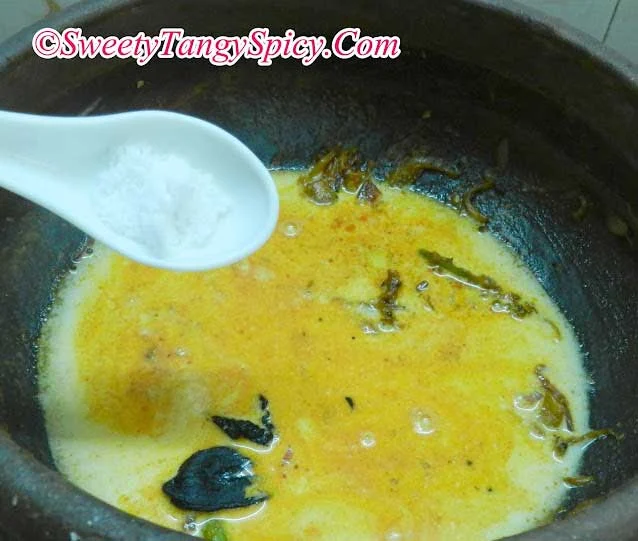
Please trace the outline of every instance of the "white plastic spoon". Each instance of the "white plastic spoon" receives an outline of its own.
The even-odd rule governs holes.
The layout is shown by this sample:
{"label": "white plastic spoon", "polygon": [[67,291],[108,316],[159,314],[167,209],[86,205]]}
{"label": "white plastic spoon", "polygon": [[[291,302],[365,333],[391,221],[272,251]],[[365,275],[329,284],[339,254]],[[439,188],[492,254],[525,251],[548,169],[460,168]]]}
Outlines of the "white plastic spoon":
{"label": "white plastic spoon", "polygon": [[[24,197],[48,209],[74,225],[90,236],[132,259],[150,266],[183,271],[198,271],[229,265],[251,254],[263,245],[273,232],[278,216],[279,203],[276,188],[269,172],[257,157],[240,141],[222,129],[202,120],[182,114],[160,111],[143,111],[91,117],[59,117],[32,115],[0,111],[0,186]],[[122,228],[114,228],[100,218],[100,200],[95,198],[96,182],[103,182],[117,149],[142,146],[157,155],[169,155],[186,161],[193,168],[210,175],[227,198],[227,213],[220,218],[213,238],[196,247],[181,253],[177,247],[166,253],[156,253],[147,246],[154,244],[131,239]],[[206,203],[193,197],[190,205]],[[161,231],[145,231],[149,235],[160,235]],[[202,216],[201,207],[196,214]]]}

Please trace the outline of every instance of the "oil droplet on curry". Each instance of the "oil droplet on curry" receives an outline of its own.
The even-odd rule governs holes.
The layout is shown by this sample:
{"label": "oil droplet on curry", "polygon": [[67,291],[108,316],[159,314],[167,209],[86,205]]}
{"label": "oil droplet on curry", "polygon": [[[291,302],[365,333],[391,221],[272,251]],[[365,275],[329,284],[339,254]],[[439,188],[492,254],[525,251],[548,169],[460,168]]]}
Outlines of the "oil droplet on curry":
{"label": "oil droplet on curry", "polygon": [[[230,267],[203,273],[174,273],[141,266],[99,246],[63,284],[43,332],[40,371],[41,395],[52,452],[60,471],[80,487],[120,509],[173,529],[204,536],[212,523],[223,525],[223,535],[211,539],[312,540],[489,540],[524,531],[550,520],[568,490],[562,479],[577,475],[582,449],[572,448],[556,457],[554,436],[543,429],[533,412],[544,404],[537,366],[569,403],[573,432],[589,430],[585,377],[574,333],[530,272],[502,245],[452,209],[413,193],[385,188],[380,203],[367,206],[346,195],[331,207],[316,206],[300,196],[294,172],[275,172],[281,199],[280,225],[270,241],[253,256]],[[254,481],[248,492],[268,495],[262,503],[210,513],[175,508],[161,488],[193,452],[221,446],[234,448],[253,462]],[[484,290],[425,259],[424,252],[453,259],[453,265],[492,280],[534,306],[534,312],[519,319]],[[268,446],[232,438],[210,420],[214,415],[260,423],[259,395],[267,398],[276,436]],[[401,282],[386,299],[391,277]]]}

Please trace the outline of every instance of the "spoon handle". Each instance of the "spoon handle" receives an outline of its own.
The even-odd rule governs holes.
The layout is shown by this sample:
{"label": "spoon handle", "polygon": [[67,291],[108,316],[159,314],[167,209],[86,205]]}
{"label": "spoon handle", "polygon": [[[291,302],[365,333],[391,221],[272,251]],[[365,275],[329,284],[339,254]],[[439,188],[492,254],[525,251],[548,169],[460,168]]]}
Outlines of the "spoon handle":
{"label": "spoon handle", "polygon": [[68,210],[71,204],[77,204],[83,196],[81,178],[86,156],[78,142],[84,136],[81,126],[75,118],[51,117],[0,111],[0,187],[4,188],[26,198],[68,219]]}

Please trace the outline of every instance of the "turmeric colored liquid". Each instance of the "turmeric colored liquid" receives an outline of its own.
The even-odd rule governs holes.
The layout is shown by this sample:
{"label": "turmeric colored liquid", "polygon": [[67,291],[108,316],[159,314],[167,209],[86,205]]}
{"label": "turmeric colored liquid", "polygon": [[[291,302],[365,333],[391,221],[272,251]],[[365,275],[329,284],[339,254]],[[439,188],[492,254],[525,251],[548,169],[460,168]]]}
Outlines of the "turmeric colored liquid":
{"label": "turmeric colored liquid", "polygon": [[[527,530],[549,519],[564,496],[563,477],[577,474],[580,451],[573,448],[561,463],[552,458],[551,440],[530,437],[530,426],[514,408],[515,397],[538,389],[533,367],[544,363],[553,382],[568,397],[578,433],[587,430],[586,383],[574,334],[535,279],[505,247],[452,210],[418,195],[385,189],[379,206],[364,206],[346,194],[332,207],[318,207],[299,197],[294,173],[276,172],[282,205],[279,228],[264,248],[246,260],[224,269],[201,273],[174,273],[141,266],[100,247],[66,280],[42,335],[41,394],[53,456],[61,472],[82,488],[125,511],[171,528],[197,533],[210,518],[223,519],[229,540],[489,540]],[[176,509],[160,489],[194,451],[220,445],[235,446],[255,463],[256,488],[271,495],[265,503],[243,509],[197,514]],[[422,248],[438,252],[475,273],[488,275],[536,306],[538,312],[522,320],[493,311],[478,290],[434,274],[417,252]],[[229,438],[210,421],[212,414],[258,421],[257,395],[267,396],[278,436],[269,448]],[[397,301],[396,328],[379,325],[379,314],[371,307],[389,268],[398,271],[402,284]]]}

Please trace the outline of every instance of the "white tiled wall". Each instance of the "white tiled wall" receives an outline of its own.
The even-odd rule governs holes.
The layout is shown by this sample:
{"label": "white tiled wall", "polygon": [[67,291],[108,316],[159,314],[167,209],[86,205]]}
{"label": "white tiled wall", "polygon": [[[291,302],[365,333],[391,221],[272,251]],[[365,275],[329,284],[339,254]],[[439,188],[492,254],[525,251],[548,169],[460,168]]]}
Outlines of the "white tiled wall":
{"label": "white tiled wall", "polygon": [[26,26],[46,16],[52,11],[58,10],[77,2],[79,0],[0,0],[0,41],[6,38]]}
{"label": "white tiled wall", "polygon": [[618,0],[518,0],[521,4],[540,10],[547,14],[565,21],[579,29],[595,37],[600,40],[603,40],[607,32],[615,10]]}
{"label": "white tiled wall", "polygon": [[638,64],[638,0],[620,0],[618,8],[606,40],[607,43]]}

